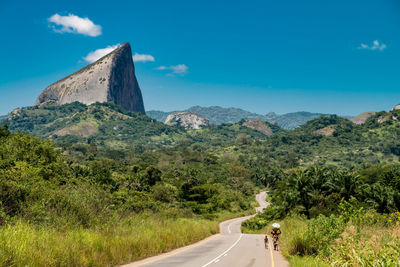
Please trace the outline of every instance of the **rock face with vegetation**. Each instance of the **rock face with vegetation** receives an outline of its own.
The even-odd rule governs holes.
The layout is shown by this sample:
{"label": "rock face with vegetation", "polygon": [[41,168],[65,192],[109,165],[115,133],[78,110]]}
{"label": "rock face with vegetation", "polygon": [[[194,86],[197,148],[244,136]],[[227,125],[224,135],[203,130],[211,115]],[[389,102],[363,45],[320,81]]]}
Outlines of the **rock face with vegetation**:
{"label": "rock face with vegetation", "polygon": [[70,103],[77,101],[88,105],[97,102],[111,102],[121,106],[127,110],[145,113],[141,91],[136,78],[131,49],[129,43],[125,43],[112,52],[93,63],[87,66],[71,75],[60,80],[47,87],[39,96],[34,105],[40,105],[47,102],[52,101],[59,105]]}
{"label": "rock face with vegetation", "polygon": [[210,123],[207,118],[204,117],[198,114],[189,112],[179,112],[168,115],[165,121],[165,124],[172,126],[182,126],[188,129],[200,129],[204,127],[206,127],[210,125]]}
{"label": "rock face with vegetation", "polygon": [[369,112],[365,112],[355,117],[350,119],[350,121],[352,121],[354,123],[359,125],[365,123],[366,120],[371,117],[375,115],[377,113],[373,111],[367,111]]}
{"label": "rock face with vegetation", "polygon": [[250,127],[248,128],[254,129],[264,134],[269,137],[273,135],[271,128],[264,122],[260,120],[250,120],[252,121],[248,121],[244,123],[243,122],[243,126]]}

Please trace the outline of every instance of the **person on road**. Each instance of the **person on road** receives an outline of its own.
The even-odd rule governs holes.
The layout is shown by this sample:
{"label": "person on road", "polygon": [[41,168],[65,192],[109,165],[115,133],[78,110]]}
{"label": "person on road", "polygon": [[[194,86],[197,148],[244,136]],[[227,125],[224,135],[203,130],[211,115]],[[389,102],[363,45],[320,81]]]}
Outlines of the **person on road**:
{"label": "person on road", "polygon": [[273,240],[274,250],[278,250],[278,245],[279,235],[282,233],[280,229],[280,225],[278,223],[274,223],[273,225],[272,223],[272,228],[273,227],[270,232],[271,236],[272,234]]}
{"label": "person on road", "polygon": [[265,248],[268,249],[268,236],[266,233],[264,240]]}

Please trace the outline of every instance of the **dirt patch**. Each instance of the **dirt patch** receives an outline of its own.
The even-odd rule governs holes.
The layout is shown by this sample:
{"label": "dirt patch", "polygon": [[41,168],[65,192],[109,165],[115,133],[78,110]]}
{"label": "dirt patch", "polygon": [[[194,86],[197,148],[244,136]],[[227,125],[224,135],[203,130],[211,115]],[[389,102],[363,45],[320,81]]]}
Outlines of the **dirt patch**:
{"label": "dirt patch", "polygon": [[273,135],[271,128],[264,122],[260,120],[249,120],[251,121],[244,122],[243,125],[247,127],[258,131],[269,137]]}
{"label": "dirt patch", "polygon": [[336,129],[336,125],[330,125],[326,127],[325,127],[314,132],[314,134],[327,136],[331,136],[334,132]]}
{"label": "dirt patch", "polygon": [[373,111],[368,111],[370,112],[365,112],[349,120],[352,122],[359,125],[365,123],[366,120],[371,117],[375,115],[377,113]]}
{"label": "dirt patch", "polygon": [[97,127],[96,127],[92,125],[76,125],[76,126],[68,128],[64,128],[59,130],[54,134],[57,134],[59,136],[72,135],[84,137],[88,137],[92,135],[97,132]]}
{"label": "dirt patch", "polygon": [[378,119],[378,123],[383,123],[389,120],[390,120],[391,116],[389,113],[388,115],[384,116],[380,116]]}

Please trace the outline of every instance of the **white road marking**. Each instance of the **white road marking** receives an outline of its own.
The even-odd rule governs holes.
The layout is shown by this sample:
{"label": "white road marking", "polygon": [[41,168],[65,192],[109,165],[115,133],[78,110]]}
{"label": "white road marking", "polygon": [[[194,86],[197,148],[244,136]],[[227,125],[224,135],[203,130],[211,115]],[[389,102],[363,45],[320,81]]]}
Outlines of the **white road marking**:
{"label": "white road marking", "polygon": [[205,267],[215,262],[217,262],[216,260],[220,261],[219,260],[220,256],[221,257],[228,252],[234,247],[238,244],[241,239],[243,235],[242,233],[239,238],[238,238],[234,244],[221,254],[209,262],[202,266],[203,267]]}
{"label": "white road marking", "polygon": [[228,226],[228,233],[231,234],[231,228],[230,230],[231,225],[236,221],[231,222]]}

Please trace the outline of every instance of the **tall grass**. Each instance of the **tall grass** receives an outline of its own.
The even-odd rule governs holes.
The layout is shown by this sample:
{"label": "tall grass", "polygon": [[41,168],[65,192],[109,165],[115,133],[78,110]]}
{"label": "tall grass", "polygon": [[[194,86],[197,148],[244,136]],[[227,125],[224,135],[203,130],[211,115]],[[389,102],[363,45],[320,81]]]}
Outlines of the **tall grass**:
{"label": "tall grass", "polygon": [[341,266],[400,266],[400,226],[365,226],[358,230],[354,225],[350,225],[332,248],[332,252],[327,259],[332,265]]}
{"label": "tall grass", "polygon": [[125,219],[119,223],[106,225],[100,228],[90,229],[81,228],[62,231],[50,227],[36,226],[21,221],[11,225],[3,226],[0,230],[0,266],[112,266],[133,261],[164,252],[198,241],[218,231],[218,222],[201,219],[180,218],[176,219],[158,217],[147,215],[139,215]]}
{"label": "tall grass", "polygon": [[400,213],[398,212],[391,214],[379,214],[375,212],[365,212],[356,216],[352,216],[349,221],[343,220],[343,217],[329,216],[331,217],[321,216],[310,220],[297,216],[288,217],[281,221],[282,234],[280,240],[280,245],[284,254],[289,260],[291,266],[400,266]]}

